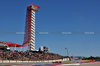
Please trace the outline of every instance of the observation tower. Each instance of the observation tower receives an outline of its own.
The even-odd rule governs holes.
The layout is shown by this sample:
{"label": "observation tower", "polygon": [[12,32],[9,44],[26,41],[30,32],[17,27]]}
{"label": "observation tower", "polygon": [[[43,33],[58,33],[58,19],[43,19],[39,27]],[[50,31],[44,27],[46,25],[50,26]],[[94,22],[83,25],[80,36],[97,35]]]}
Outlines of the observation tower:
{"label": "observation tower", "polygon": [[[7,41],[0,41],[0,48],[3,49],[7,49],[7,47],[16,47],[14,48],[19,47],[24,47],[28,46],[28,50],[30,51],[34,51],[35,49],[35,12],[37,12],[40,7],[36,5],[32,4],[32,5],[27,6],[26,21],[25,28],[24,40],[23,45],[18,44]],[[1,46],[2,46],[2,47],[1,48]]]}
{"label": "observation tower", "polygon": [[27,44],[28,43],[29,43],[28,48],[29,51],[34,51],[35,49],[35,12],[37,12],[40,7],[36,5],[33,4],[28,6],[27,7],[26,20],[25,29],[24,40],[23,45]]}

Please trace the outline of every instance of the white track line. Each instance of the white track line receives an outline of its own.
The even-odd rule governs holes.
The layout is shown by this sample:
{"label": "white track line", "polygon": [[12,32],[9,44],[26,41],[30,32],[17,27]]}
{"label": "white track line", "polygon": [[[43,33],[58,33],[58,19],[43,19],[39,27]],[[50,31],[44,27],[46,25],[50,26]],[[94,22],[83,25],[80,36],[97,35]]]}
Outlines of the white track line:
{"label": "white track line", "polygon": [[60,64],[63,65],[81,65],[78,63],[74,63],[76,64]]}

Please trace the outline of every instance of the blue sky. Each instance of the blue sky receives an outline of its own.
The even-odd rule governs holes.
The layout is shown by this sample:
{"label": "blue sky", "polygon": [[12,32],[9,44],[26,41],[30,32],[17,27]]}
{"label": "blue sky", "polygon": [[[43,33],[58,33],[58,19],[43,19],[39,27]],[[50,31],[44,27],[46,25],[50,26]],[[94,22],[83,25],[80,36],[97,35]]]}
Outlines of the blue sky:
{"label": "blue sky", "polygon": [[[41,46],[47,46],[49,47],[51,52],[60,54],[61,55],[67,55],[65,48],[66,47],[67,47],[69,51],[69,55],[78,56],[100,56],[100,51],[99,53],[100,47],[100,0],[0,0],[0,40],[6,41],[10,41],[16,43],[21,44],[23,43],[24,35],[25,34],[16,34],[16,32],[24,32],[25,26],[26,12],[26,8],[28,5],[35,4],[41,7],[37,13],[36,14],[36,32],[49,32],[49,34],[36,34],[36,49],[37,49]],[[71,34],[61,34],[63,32],[71,32]],[[56,34],[54,33],[59,32],[60,34]],[[91,34],[86,34],[86,32],[89,33]]]}

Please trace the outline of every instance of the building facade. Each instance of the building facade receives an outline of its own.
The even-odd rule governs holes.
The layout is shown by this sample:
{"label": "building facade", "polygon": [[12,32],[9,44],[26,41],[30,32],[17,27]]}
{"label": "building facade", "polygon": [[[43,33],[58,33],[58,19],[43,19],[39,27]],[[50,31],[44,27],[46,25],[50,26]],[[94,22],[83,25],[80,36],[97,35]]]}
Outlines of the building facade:
{"label": "building facade", "polygon": [[46,53],[50,51],[49,47],[45,46],[41,46],[39,49],[40,52],[42,52]]}

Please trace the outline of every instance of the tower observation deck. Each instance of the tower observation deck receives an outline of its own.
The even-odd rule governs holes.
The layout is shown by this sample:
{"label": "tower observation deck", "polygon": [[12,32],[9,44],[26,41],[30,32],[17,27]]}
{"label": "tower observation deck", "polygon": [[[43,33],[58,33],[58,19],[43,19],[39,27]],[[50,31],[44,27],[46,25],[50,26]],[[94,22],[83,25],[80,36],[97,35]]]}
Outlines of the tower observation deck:
{"label": "tower observation deck", "polygon": [[35,12],[37,12],[40,7],[36,5],[33,4],[28,6],[27,7],[26,20],[25,29],[24,40],[23,45],[27,44],[28,43],[29,43],[28,48],[29,51],[34,51],[35,49]]}

